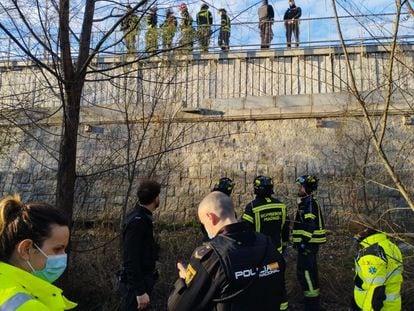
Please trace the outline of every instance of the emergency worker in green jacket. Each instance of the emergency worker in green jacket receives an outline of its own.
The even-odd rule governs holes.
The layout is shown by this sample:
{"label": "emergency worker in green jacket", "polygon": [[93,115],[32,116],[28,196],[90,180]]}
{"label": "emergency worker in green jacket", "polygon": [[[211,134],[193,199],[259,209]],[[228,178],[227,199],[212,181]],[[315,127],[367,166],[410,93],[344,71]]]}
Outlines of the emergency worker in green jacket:
{"label": "emergency worker in green jacket", "polygon": [[192,25],[193,21],[192,17],[189,13],[187,6],[184,2],[179,5],[179,10],[181,14],[180,30],[181,34],[179,41],[179,43],[180,49],[188,52],[192,52],[194,43],[195,31]]}
{"label": "emergency worker in green jacket", "polygon": [[298,250],[297,261],[297,277],[303,291],[305,308],[306,311],[316,311],[320,310],[320,295],[318,271],[317,256],[320,245],[326,243],[326,233],[323,215],[315,195],[318,187],[318,179],[312,175],[302,175],[295,180],[298,187],[298,208],[295,217],[292,233],[294,246]]}
{"label": "emergency worker in green jacket", "polygon": [[363,215],[357,215],[349,222],[349,229],[352,234],[361,247],[355,258],[354,297],[352,310],[359,311],[400,311],[402,307],[401,304],[401,287],[403,279],[403,259],[400,249],[388,239],[386,234],[378,230],[379,228],[378,222],[367,216]]}
{"label": "emergency worker in green jacket", "polygon": [[162,25],[161,24],[162,35],[162,39],[163,49],[167,50],[171,50],[173,46],[173,39],[177,31],[177,20],[173,13],[169,8],[166,13],[166,18]]}
{"label": "emergency worker in green jacket", "polygon": [[221,8],[219,11],[219,13],[221,17],[221,23],[219,35],[218,42],[219,47],[224,51],[228,51],[229,49],[229,41],[230,37],[231,25],[230,20],[225,9]]}
{"label": "emergency worker in green jacket", "polygon": [[155,53],[158,49],[158,39],[157,18],[157,8],[154,6],[149,9],[149,13],[147,16],[146,20],[147,26],[147,30],[145,38],[146,44],[146,52],[149,53]]}
{"label": "emergency worker in green jacket", "polygon": [[211,28],[213,23],[213,19],[212,14],[208,9],[210,7],[206,4],[202,4],[200,11],[197,14],[197,24],[198,28],[197,30],[198,40],[199,40],[202,51],[207,52],[210,42],[210,38],[212,34],[212,30]]}
{"label": "emergency worker in green jacket", "polygon": [[129,57],[131,57],[135,56],[136,52],[136,39],[138,35],[140,30],[139,19],[136,14],[132,13],[132,6],[128,5],[126,14],[130,14],[127,17],[122,20],[121,25],[121,30],[122,30],[124,34],[124,38],[127,49],[127,53]]}
{"label": "emergency worker in green jacket", "polygon": [[0,201],[0,310],[11,311],[56,311],[67,310],[75,308],[76,304],[66,299],[62,294],[62,290],[51,284],[60,277],[66,268],[67,258],[65,251],[69,241],[69,220],[62,211],[45,203],[22,203],[18,195],[7,197]]}

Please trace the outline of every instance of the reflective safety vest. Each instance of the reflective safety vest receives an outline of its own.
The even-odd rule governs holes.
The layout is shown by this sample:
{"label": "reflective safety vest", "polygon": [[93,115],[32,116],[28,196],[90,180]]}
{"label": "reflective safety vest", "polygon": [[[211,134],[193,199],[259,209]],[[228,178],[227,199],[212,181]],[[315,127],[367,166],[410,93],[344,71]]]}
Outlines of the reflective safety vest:
{"label": "reflective safety vest", "polygon": [[321,244],[326,243],[326,233],[324,221],[323,216],[318,203],[316,199],[311,195],[301,199],[301,201],[298,206],[298,209],[295,216],[294,224],[292,232],[293,238],[293,242],[295,245],[299,245],[303,243]]}
{"label": "reflective safety vest", "polygon": [[200,26],[211,26],[213,22],[212,15],[210,11],[206,9],[202,9],[197,15],[197,25]]}
{"label": "reflective safety vest", "polygon": [[222,15],[221,16],[221,28],[220,26],[221,31],[225,31],[230,32],[231,28],[231,25],[229,17],[225,14],[224,14]]}
{"label": "reflective safety vest", "polygon": [[66,299],[62,294],[62,290],[55,286],[19,268],[0,261],[0,311],[58,311],[67,310],[75,308],[77,304]]}
{"label": "reflective safety vest", "polygon": [[403,261],[401,252],[397,246],[389,240],[385,234],[381,233],[376,233],[366,238],[360,243],[363,248],[357,255],[355,259],[355,268],[356,272],[354,282],[354,299],[357,306],[364,311],[397,311],[401,310],[401,299],[400,292],[403,279],[402,275],[403,269]]}
{"label": "reflective safety vest", "polygon": [[156,28],[157,26],[157,14],[155,13],[148,15],[146,19],[146,21],[148,29]]}

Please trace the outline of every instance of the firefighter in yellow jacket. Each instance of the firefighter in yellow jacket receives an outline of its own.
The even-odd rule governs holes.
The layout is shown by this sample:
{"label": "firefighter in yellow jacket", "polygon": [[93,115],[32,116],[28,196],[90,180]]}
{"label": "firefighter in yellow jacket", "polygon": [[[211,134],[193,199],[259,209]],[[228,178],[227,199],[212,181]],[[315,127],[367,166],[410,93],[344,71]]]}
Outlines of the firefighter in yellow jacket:
{"label": "firefighter in yellow jacket", "polygon": [[377,230],[379,227],[377,223],[370,218],[364,215],[359,215],[350,220],[349,228],[354,237],[359,243],[361,248],[355,259],[354,297],[352,310],[373,311],[397,311],[401,310],[401,299],[400,292],[403,279],[402,275],[403,269],[403,261],[401,252],[399,248],[387,238],[387,235]]}
{"label": "firefighter in yellow jacket", "polygon": [[51,284],[64,272],[67,262],[67,257],[65,252],[69,239],[69,221],[62,211],[45,203],[22,204],[18,195],[7,197],[0,202],[0,310],[11,311],[57,311],[73,309],[77,305],[65,298],[62,294],[62,290]]}

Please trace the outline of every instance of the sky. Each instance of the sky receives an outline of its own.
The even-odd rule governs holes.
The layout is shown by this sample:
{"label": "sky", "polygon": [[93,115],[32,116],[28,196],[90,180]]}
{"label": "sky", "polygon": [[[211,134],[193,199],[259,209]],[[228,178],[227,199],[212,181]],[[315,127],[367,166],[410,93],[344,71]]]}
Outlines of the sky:
{"label": "sky", "polygon": [[[346,39],[353,39],[350,44],[360,44],[363,38],[382,37],[391,36],[394,16],[387,16],[386,13],[392,13],[396,12],[394,0],[336,0],[339,15],[349,17],[341,19],[342,28]],[[230,44],[234,48],[253,49],[258,48],[260,41],[260,35],[257,23],[258,19],[257,11],[262,1],[254,0],[211,0],[201,1],[189,0],[184,2],[188,5],[190,13],[194,19],[202,4],[207,2],[214,17],[214,22],[219,23],[218,9],[223,7],[227,10],[232,21],[232,29]],[[300,40],[302,46],[309,46],[337,44],[338,34],[333,13],[331,0],[297,0],[296,5],[302,7],[302,15],[300,27]],[[275,11],[275,22],[273,26],[274,36],[272,43],[277,47],[281,48],[285,46],[285,28],[281,21],[288,6],[288,0],[275,1],[269,0]],[[116,9],[111,11],[107,2],[98,2],[97,17],[107,15],[109,11],[113,13],[118,16],[99,23],[95,26],[95,31],[108,29],[125,10]],[[158,23],[163,23],[166,9],[171,8],[179,18],[178,7],[183,0],[157,0],[159,18]],[[71,0],[71,6],[78,15],[71,20],[75,32],[80,30],[85,0]],[[400,26],[400,35],[414,35],[414,17],[404,13]],[[28,0],[26,15],[36,21],[38,17],[30,2],[35,0]],[[0,21],[4,21],[4,9],[11,0],[1,0],[0,9]],[[139,0],[123,0],[125,1],[111,2],[117,5],[136,4]],[[348,18],[352,15],[362,15],[364,14],[379,14],[379,16]],[[0,40],[0,55],[8,49],[4,44],[5,40]],[[218,32],[214,32],[211,44],[217,45]],[[140,42],[142,47],[145,35],[141,33]],[[39,3],[52,3],[48,0],[44,0]],[[49,18],[53,11],[49,10]],[[123,36],[120,31],[117,36]]]}
{"label": "sky", "polygon": [[[382,14],[381,16],[366,18],[358,18],[358,20],[350,18],[345,18],[341,20],[343,27],[344,34],[346,38],[356,38],[371,37],[371,34],[378,36],[390,36],[394,19],[394,16],[384,16],[383,13],[392,13],[396,11],[394,0],[339,0],[337,6],[338,14],[342,16],[370,14]],[[300,37],[302,42],[311,41],[335,40],[338,38],[336,25],[334,19],[320,19],[334,16],[331,0],[297,0],[296,5],[301,7],[302,11],[302,21],[300,27]],[[211,4],[212,12],[215,16],[216,23],[219,17],[217,13],[213,8],[218,8],[222,7],[226,8],[233,23],[257,22],[257,10],[262,1],[230,0],[208,0],[207,3]],[[242,45],[248,43],[257,44],[259,39],[259,31],[256,24],[249,25],[234,25],[232,31],[231,44]],[[272,4],[274,8],[276,21],[273,27],[274,35],[273,43],[284,45],[285,39],[285,28],[281,21],[288,6],[288,0],[278,1],[273,1],[269,0],[269,4]],[[401,34],[413,34],[414,26],[413,17],[409,17],[408,20],[401,23]],[[200,7],[201,1],[195,1],[189,4],[190,11],[194,17]]]}

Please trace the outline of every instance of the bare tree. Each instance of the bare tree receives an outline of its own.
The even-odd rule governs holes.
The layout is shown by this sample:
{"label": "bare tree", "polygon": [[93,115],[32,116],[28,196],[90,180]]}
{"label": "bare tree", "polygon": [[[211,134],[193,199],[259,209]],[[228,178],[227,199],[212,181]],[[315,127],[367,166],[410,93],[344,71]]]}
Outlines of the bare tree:
{"label": "bare tree", "polygon": [[[46,86],[58,85],[58,91],[56,95],[60,98],[61,105],[57,108],[63,115],[61,138],[58,155],[56,202],[57,206],[72,216],[76,176],[76,162],[78,131],[82,96],[88,73],[93,73],[95,69],[91,65],[96,56],[115,45],[120,43],[122,37],[118,39],[114,36],[115,31],[120,23],[131,14],[138,12],[142,19],[146,10],[153,2],[146,0],[139,1],[130,12],[124,15],[120,13],[125,5],[106,1],[99,2],[95,0],[79,1],[64,0],[45,2],[30,1],[23,4],[14,0],[1,2],[0,30],[19,48],[16,49],[23,58],[32,61],[36,68],[41,70]],[[99,31],[103,22],[111,23],[107,31],[101,31],[100,38],[95,44],[92,40],[93,30]],[[140,60],[139,57],[130,61],[129,65]],[[37,46],[42,52],[38,52],[33,46]],[[96,11],[100,11],[100,16],[96,16]],[[83,10],[83,17],[79,16]],[[126,64],[115,65],[120,67]]]}
{"label": "bare tree", "polygon": [[389,176],[395,185],[401,195],[405,200],[411,209],[414,211],[414,203],[412,197],[407,189],[406,185],[402,182],[399,174],[395,166],[390,159],[390,154],[388,154],[384,145],[384,137],[386,133],[390,107],[393,93],[398,88],[395,83],[396,78],[394,74],[396,63],[401,62],[397,54],[398,43],[397,41],[400,22],[401,10],[403,2],[396,0],[396,18],[394,22],[394,27],[392,35],[392,41],[389,52],[388,68],[386,75],[386,82],[384,86],[385,92],[383,110],[379,125],[376,122],[376,118],[370,112],[369,105],[361,91],[357,86],[355,74],[351,65],[349,56],[343,35],[342,30],[337,11],[336,0],[331,0],[333,7],[342,48],[344,52],[348,70],[350,83],[349,87],[351,93],[357,101],[362,112],[370,134],[370,138]]}

